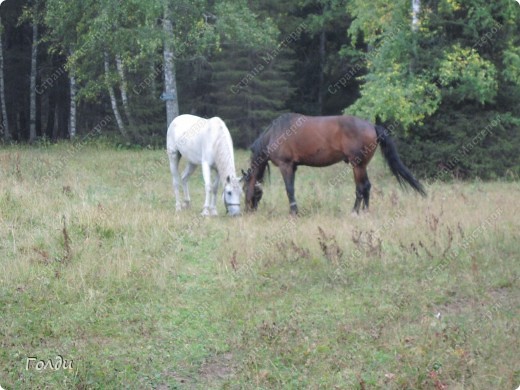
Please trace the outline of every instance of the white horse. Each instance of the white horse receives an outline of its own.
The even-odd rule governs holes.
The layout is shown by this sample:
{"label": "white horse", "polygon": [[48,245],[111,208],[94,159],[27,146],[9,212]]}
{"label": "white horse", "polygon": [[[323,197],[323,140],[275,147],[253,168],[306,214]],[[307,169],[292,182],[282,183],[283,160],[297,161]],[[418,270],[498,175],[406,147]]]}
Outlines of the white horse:
{"label": "white horse", "polygon": [[[232,139],[224,121],[217,117],[206,119],[191,115],[180,115],[173,120],[168,129],[167,136],[167,149],[173,181],[173,188],[176,199],[176,211],[190,207],[190,198],[187,183],[190,176],[199,164],[201,165],[205,186],[206,196],[202,216],[217,215],[216,202],[216,197],[220,179],[225,177],[223,199],[227,213],[233,216],[240,214],[240,199],[242,191],[236,176]],[[182,155],[188,160],[187,165],[182,175],[182,183],[184,195],[184,205],[181,204],[179,193],[179,185],[180,179],[178,170],[179,160]],[[216,173],[216,179],[211,184],[211,172],[212,168]]]}

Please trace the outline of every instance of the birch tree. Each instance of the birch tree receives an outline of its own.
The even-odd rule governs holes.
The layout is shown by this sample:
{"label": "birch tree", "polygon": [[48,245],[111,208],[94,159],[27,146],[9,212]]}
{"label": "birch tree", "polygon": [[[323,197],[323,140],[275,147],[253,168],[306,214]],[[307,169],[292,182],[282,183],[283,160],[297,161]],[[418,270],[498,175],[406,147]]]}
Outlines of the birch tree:
{"label": "birch tree", "polygon": [[417,32],[419,28],[419,16],[421,9],[421,0],[412,0],[412,30],[413,32]]}
{"label": "birch tree", "polygon": [[168,6],[164,5],[163,23],[164,37],[164,47],[163,51],[164,61],[164,80],[165,92],[162,98],[166,101],[167,127],[168,127],[175,117],[179,115],[179,109],[177,97],[177,91],[174,58],[172,43],[173,37],[174,39],[173,27]]}
{"label": "birch tree", "polygon": [[105,80],[107,89],[109,93],[110,100],[112,109],[115,117],[118,128],[123,137],[127,138],[127,132],[118,108],[117,102],[114,90],[112,83],[110,74],[109,57],[108,53],[104,51],[104,62]]}
{"label": "birch tree", "polygon": [[134,127],[134,122],[131,113],[129,105],[128,96],[128,85],[125,74],[123,63],[120,54],[116,54],[115,58],[116,60],[116,67],[120,80],[120,84],[121,98],[126,117],[129,123],[130,127]]}
{"label": "birch tree", "polygon": [[58,52],[68,59],[62,71],[66,71],[69,83],[69,104],[68,135],[71,140],[75,138],[77,133],[77,116],[78,82],[76,73],[77,63],[77,58],[81,48],[81,44],[77,32],[82,30],[75,27],[79,25],[82,12],[76,1],[47,0],[44,15],[44,20],[47,27],[47,39],[51,44],[51,50]]}
{"label": "birch tree", "polygon": [[412,53],[412,58],[409,65],[410,73],[414,73],[417,65],[418,47],[417,49],[418,40],[418,36],[419,26],[420,22],[419,17],[421,10],[421,0],[411,0],[411,9],[412,19],[411,23],[412,37],[411,47]]}

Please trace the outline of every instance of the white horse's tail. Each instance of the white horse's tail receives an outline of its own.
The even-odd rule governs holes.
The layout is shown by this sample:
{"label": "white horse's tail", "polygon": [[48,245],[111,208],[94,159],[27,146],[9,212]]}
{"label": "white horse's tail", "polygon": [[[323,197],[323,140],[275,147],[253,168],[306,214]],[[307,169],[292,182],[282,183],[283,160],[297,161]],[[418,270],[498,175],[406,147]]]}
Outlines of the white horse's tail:
{"label": "white horse's tail", "polygon": [[166,139],[166,152],[168,156],[170,168],[171,173],[173,174],[176,172],[179,158],[178,153],[175,146],[174,136],[175,124],[175,120],[171,122],[168,128]]}
{"label": "white horse's tail", "polygon": [[167,132],[166,141],[166,149],[168,156],[175,152],[174,137],[174,135],[175,121],[172,121],[168,128]]}

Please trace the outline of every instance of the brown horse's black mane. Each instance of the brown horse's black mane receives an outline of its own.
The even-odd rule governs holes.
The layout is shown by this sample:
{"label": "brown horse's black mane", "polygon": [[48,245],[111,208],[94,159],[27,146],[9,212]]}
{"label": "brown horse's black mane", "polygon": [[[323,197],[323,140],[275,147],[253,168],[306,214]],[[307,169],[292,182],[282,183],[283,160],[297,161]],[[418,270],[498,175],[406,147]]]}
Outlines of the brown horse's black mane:
{"label": "brown horse's black mane", "polygon": [[266,168],[270,171],[268,162],[269,160],[269,146],[273,137],[276,139],[277,135],[291,127],[294,118],[298,116],[298,114],[290,113],[286,113],[275,119],[262,133],[253,143],[250,147],[251,153],[252,151],[250,173],[256,173],[256,181],[263,182]]}
{"label": "brown horse's black mane", "polygon": [[268,166],[268,161],[269,157],[268,152],[268,146],[270,138],[268,133],[269,133],[270,128],[268,128],[258,137],[250,147],[252,154],[251,156],[250,167],[247,174],[254,174],[257,181],[262,182],[264,177],[266,167]]}

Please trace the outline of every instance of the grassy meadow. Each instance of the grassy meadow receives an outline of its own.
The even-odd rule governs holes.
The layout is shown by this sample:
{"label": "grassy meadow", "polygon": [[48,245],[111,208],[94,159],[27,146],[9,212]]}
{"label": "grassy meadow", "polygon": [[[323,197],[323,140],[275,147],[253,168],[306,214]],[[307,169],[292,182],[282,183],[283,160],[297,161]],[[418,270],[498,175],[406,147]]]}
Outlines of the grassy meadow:
{"label": "grassy meadow", "polygon": [[[219,197],[219,218],[199,217],[204,198],[200,167],[190,181],[193,208],[175,214],[167,156],[163,150],[117,150],[104,145],[60,144],[37,147],[0,148],[0,385],[6,389],[240,389],[516,389],[520,384],[520,186],[518,182],[426,183],[427,199],[400,189],[378,153],[368,169],[372,184],[371,211],[355,217],[350,213],[355,198],[352,173],[345,163],[323,169],[300,167],[296,177],[296,195],[302,215],[292,219],[279,170],[274,166],[258,212],[237,218],[226,217]],[[237,168],[247,168],[248,152],[236,151]]]}

